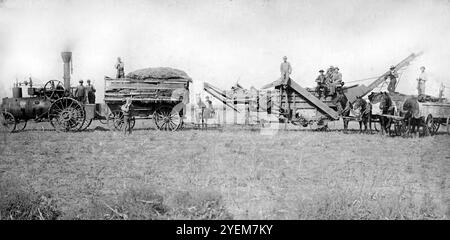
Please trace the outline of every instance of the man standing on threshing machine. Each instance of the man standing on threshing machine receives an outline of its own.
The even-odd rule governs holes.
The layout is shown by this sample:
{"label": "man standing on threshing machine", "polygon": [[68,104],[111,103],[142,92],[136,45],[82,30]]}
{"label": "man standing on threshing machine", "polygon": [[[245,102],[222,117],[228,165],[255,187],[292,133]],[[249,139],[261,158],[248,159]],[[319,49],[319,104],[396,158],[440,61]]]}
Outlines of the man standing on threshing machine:
{"label": "man standing on threshing machine", "polygon": [[425,95],[425,84],[428,79],[427,74],[425,72],[425,67],[423,66],[420,68],[421,72],[417,80],[418,82],[417,88],[418,92],[418,95]]}
{"label": "man standing on threshing machine", "polygon": [[342,73],[339,72],[339,68],[335,66],[334,71],[332,75],[332,80],[335,90],[341,88],[343,84],[342,79]]}
{"label": "man standing on threshing machine", "polygon": [[125,104],[121,106],[121,110],[123,115],[123,126],[124,134],[131,134],[132,130],[131,127],[132,109],[132,99],[129,97],[128,96],[125,100]]}
{"label": "man standing on threshing machine", "polygon": [[87,81],[86,92],[89,105],[90,104],[95,104],[95,94],[96,90],[94,86],[92,84],[91,86],[91,81],[89,78]]}
{"label": "man standing on threshing machine", "polygon": [[116,78],[123,78],[125,77],[124,70],[124,63],[122,62],[120,57],[117,58],[117,62],[115,66],[115,67],[117,71]]}
{"label": "man standing on threshing machine", "polygon": [[321,97],[323,92],[323,96],[325,96],[325,90],[326,80],[326,76],[324,74],[324,70],[321,70],[319,71],[320,75],[316,78],[315,82],[316,80],[317,85],[316,90],[317,95],[318,93],[319,100]]}
{"label": "man standing on threshing machine", "polygon": [[287,58],[285,55],[283,58],[283,61],[280,66],[281,77],[281,81],[283,85],[287,84],[290,77],[290,75],[292,72],[292,68],[289,62],[287,62]]}
{"label": "man standing on threshing machine", "polygon": [[326,81],[325,82],[328,90],[331,96],[332,95],[334,94],[334,89],[332,85],[332,75],[334,71],[334,67],[332,66],[330,66],[327,70],[325,76]]}
{"label": "man standing on threshing machine", "polygon": [[80,102],[81,103],[85,103],[86,99],[86,89],[83,85],[83,80],[79,80],[80,85],[78,86],[77,87],[75,91],[75,96],[76,100]]}
{"label": "man standing on threshing machine", "polygon": [[327,70],[325,76],[327,80],[327,83],[331,83],[332,82],[331,77],[332,79],[332,74],[334,70],[334,66],[330,66]]}
{"label": "man standing on threshing machine", "polygon": [[395,66],[392,66],[391,65],[389,74],[385,77],[385,80],[389,78],[390,80],[388,87],[388,92],[390,93],[394,93],[397,83],[398,74],[395,70]]}

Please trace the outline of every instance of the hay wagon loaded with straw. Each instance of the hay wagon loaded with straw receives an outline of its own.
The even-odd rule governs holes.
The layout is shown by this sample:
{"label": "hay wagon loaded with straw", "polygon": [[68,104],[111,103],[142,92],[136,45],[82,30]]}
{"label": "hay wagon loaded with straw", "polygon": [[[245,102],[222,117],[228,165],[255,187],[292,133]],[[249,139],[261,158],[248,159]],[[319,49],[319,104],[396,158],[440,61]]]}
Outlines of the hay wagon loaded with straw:
{"label": "hay wagon loaded with straw", "polygon": [[163,67],[160,68],[147,68],[128,73],[125,78],[116,79],[105,77],[105,95],[104,100],[111,112],[107,118],[108,125],[113,129],[117,130],[121,130],[123,126],[123,115],[120,108],[123,105],[126,98],[131,98],[133,105],[133,115],[131,125],[134,128],[136,119],[152,119],[159,130],[171,131],[175,131],[183,127],[183,111],[184,107],[189,101],[189,87],[193,80],[183,71],[171,68]]}

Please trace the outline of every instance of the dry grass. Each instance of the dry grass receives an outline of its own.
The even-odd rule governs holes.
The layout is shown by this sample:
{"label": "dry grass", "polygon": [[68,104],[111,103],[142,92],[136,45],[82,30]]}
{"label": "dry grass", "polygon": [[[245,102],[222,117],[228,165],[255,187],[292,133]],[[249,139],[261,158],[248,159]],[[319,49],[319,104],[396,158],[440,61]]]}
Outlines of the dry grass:
{"label": "dry grass", "polygon": [[30,188],[25,188],[18,180],[13,177],[2,177],[0,184],[0,220],[4,219],[9,220],[56,220],[61,214],[57,206],[55,201],[50,193],[39,193]]}
{"label": "dry grass", "polygon": [[30,131],[11,135],[0,162],[0,174],[26,179],[26,183],[38,192],[50,192],[63,214],[60,218],[79,219],[311,219],[450,219],[449,203],[450,137],[446,135],[416,139],[393,138],[376,135],[345,134],[338,132],[325,132],[283,131],[274,136],[263,136],[257,131],[242,131],[234,128],[221,131],[186,131],[170,133],[147,130],[136,131],[129,137],[116,132],[100,131],[76,133],[57,133],[49,131]]}

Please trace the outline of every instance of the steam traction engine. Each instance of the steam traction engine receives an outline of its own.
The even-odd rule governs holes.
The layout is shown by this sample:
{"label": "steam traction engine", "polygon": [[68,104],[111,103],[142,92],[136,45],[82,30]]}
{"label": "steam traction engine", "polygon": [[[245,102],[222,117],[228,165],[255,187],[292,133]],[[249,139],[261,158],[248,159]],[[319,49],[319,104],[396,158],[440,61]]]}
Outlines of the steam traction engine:
{"label": "steam traction engine", "polygon": [[76,131],[85,127],[86,115],[85,106],[73,98],[70,89],[70,67],[72,52],[63,52],[62,56],[64,63],[64,84],[58,80],[49,80],[44,86],[39,88],[34,87],[31,81],[24,84],[29,85],[28,92],[29,97],[22,97],[22,88],[17,85],[13,88],[13,98],[3,98],[0,108],[2,117],[0,119],[3,126],[11,132],[24,130],[28,121],[32,120],[37,122],[48,121],[58,131]]}

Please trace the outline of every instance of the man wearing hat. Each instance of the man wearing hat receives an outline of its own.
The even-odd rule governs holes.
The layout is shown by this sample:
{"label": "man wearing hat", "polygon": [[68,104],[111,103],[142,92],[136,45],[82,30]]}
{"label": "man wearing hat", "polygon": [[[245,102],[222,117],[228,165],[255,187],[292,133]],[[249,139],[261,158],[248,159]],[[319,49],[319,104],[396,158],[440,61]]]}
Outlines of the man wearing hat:
{"label": "man wearing hat", "polygon": [[335,67],[333,72],[332,75],[332,79],[333,83],[338,84],[340,85],[342,82],[342,73],[339,72],[339,68],[337,67]]}
{"label": "man wearing hat", "polygon": [[83,85],[83,80],[79,80],[79,87],[78,85],[75,91],[75,96],[76,100],[80,102],[81,103],[85,103],[86,99],[86,90],[84,86]]}
{"label": "man wearing hat", "polygon": [[96,90],[94,86],[92,85],[91,84],[91,80],[88,79],[87,82],[87,86],[85,87],[88,101],[89,104],[95,104],[95,94]]}
{"label": "man wearing hat", "polygon": [[122,62],[120,57],[117,58],[117,62],[115,66],[115,67],[117,71],[116,78],[123,78],[125,77],[124,70],[124,63]]}
{"label": "man wearing hat", "polygon": [[418,95],[425,95],[425,84],[428,79],[427,74],[425,72],[425,67],[423,66],[420,68],[421,72],[417,80],[418,82],[417,88],[418,92]]}
{"label": "man wearing hat", "polygon": [[390,68],[390,72],[386,75],[385,80],[389,78],[390,80],[388,87],[388,92],[390,93],[394,93],[397,83],[398,74],[395,69],[395,66],[391,66]]}
{"label": "man wearing hat", "polygon": [[317,93],[319,98],[321,98],[322,94],[322,92],[324,93],[323,95],[325,96],[325,92],[326,76],[324,74],[324,70],[320,70],[319,73],[320,73],[318,77],[317,77],[315,81],[316,81],[317,85],[316,89],[316,93]]}
{"label": "man wearing hat", "polygon": [[327,81],[325,82],[328,84],[330,84],[332,81],[332,75],[334,71],[334,66],[330,66],[327,70],[325,76]]}
{"label": "man wearing hat", "polygon": [[280,66],[281,78],[282,84],[287,84],[290,77],[290,75],[292,72],[292,68],[289,62],[287,62],[287,58],[285,55],[283,58],[283,61]]}
{"label": "man wearing hat", "polygon": [[342,86],[342,73],[339,72],[339,68],[337,67],[335,67],[331,77],[332,77],[332,93],[331,93],[333,96],[337,89],[340,89]]}

